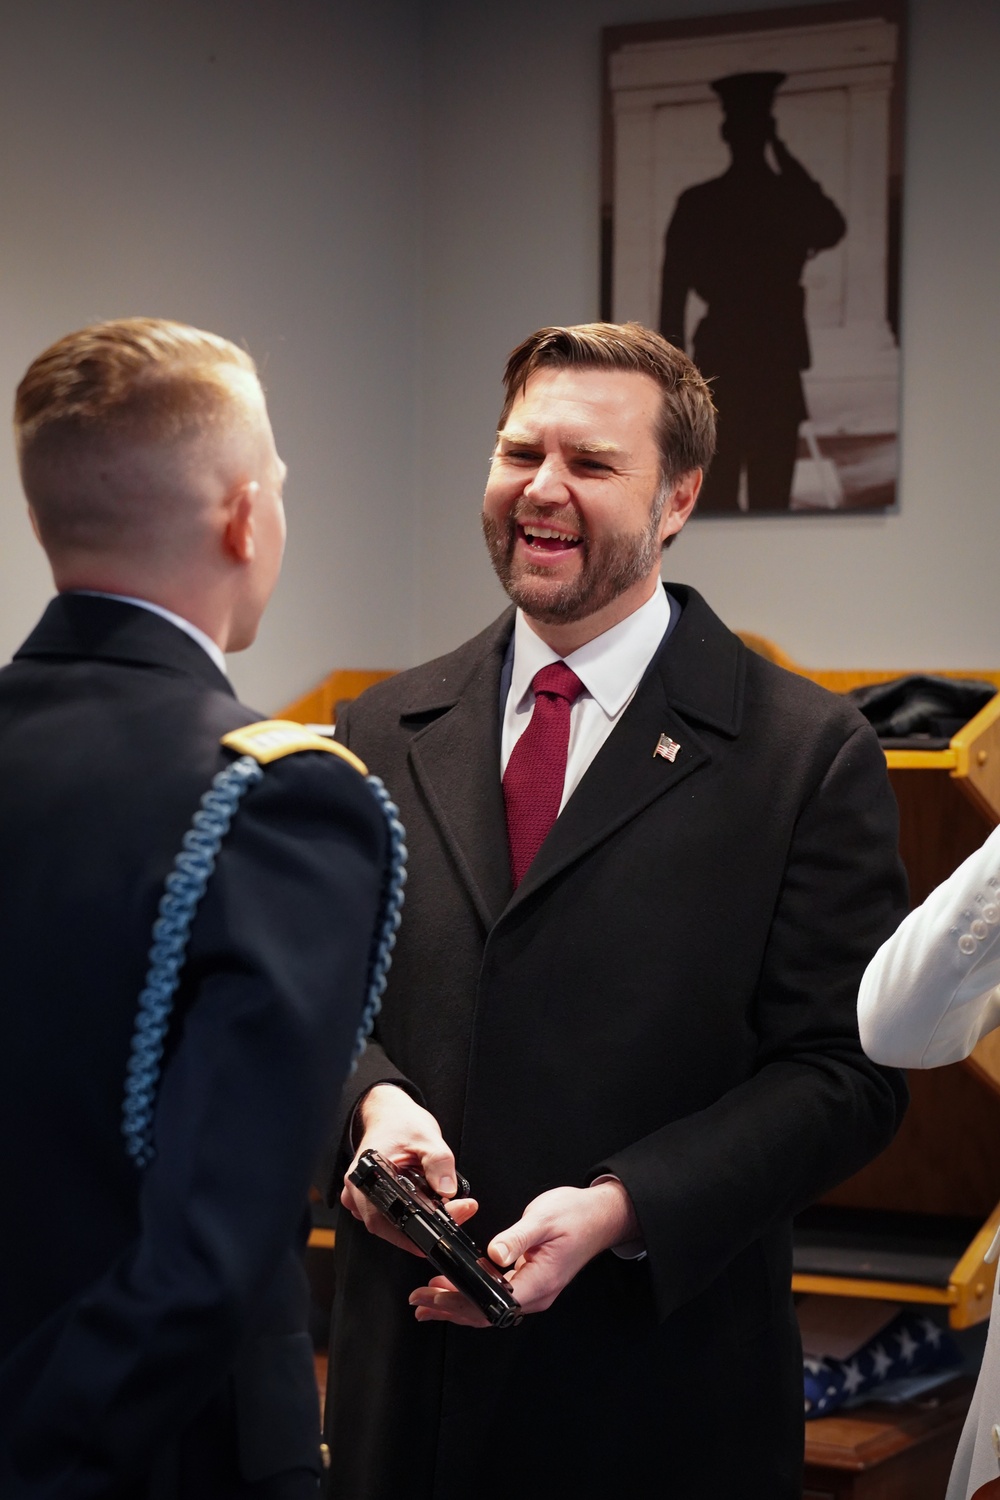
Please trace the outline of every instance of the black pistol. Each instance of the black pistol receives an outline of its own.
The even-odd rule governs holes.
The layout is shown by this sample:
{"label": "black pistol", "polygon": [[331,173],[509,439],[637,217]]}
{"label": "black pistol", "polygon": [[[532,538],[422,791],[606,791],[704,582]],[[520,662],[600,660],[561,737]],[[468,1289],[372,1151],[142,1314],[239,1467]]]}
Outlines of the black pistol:
{"label": "black pistol", "polygon": [[398,1167],[371,1149],[362,1153],[348,1178],[426,1257],[435,1270],[446,1277],[483,1312],[493,1327],[512,1327],[522,1320],[522,1310],[501,1271],[449,1215],[442,1200],[430,1188],[425,1179],[413,1168]]}

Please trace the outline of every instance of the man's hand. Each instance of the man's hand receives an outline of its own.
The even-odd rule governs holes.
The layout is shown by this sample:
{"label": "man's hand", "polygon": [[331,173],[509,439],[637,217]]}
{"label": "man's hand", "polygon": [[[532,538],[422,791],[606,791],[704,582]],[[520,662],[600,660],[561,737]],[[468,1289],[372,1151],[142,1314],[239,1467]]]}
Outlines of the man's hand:
{"label": "man's hand", "polygon": [[[586,1189],[562,1187],[545,1192],[528,1204],[521,1219],[491,1240],[487,1254],[499,1265],[515,1264],[508,1281],[525,1314],[545,1311],[587,1262],[605,1250],[640,1238],[632,1203],[622,1183],[609,1178]],[[448,1321],[472,1327],[488,1327],[486,1317],[441,1275],[414,1291],[409,1299],[418,1321]]]}
{"label": "man's hand", "polygon": [[[392,1084],[380,1084],[371,1089],[359,1105],[358,1118],[363,1133],[349,1171],[353,1169],[362,1151],[373,1149],[397,1165],[417,1165],[431,1188],[448,1202],[448,1211],[457,1223],[463,1223],[476,1212],[478,1205],[474,1199],[455,1200],[457,1181],[454,1155],[443,1139],[436,1120],[405,1091]],[[422,1252],[386,1219],[382,1213],[346,1178],[340,1201],[370,1232],[423,1259]]]}

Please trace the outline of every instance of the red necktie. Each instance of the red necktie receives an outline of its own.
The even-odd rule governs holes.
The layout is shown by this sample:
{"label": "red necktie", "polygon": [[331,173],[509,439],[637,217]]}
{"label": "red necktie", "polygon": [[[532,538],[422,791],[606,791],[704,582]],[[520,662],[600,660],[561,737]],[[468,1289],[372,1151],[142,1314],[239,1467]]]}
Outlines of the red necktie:
{"label": "red necktie", "polygon": [[565,778],[570,730],[571,705],[584,689],[579,677],[561,660],[541,669],[532,680],[535,702],[531,720],[512,751],[503,779],[512,876],[515,888],[529,868],[558,815]]}

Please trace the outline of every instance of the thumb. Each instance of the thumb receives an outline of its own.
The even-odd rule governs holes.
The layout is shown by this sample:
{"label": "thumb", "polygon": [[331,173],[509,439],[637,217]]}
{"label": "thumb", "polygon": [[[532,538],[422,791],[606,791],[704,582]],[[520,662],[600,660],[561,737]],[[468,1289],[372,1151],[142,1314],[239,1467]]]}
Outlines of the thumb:
{"label": "thumb", "polygon": [[487,1253],[493,1261],[503,1267],[508,1267],[512,1265],[531,1248],[538,1238],[538,1226],[526,1215],[506,1229],[502,1231],[490,1241]]}
{"label": "thumb", "polygon": [[425,1178],[432,1189],[445,1199],[450,1198],[455,1194],[457,1186],[454,1155],[442,1138],[437,1137],[432,1144],[424,1148],[421,1154],[421,1169]]}

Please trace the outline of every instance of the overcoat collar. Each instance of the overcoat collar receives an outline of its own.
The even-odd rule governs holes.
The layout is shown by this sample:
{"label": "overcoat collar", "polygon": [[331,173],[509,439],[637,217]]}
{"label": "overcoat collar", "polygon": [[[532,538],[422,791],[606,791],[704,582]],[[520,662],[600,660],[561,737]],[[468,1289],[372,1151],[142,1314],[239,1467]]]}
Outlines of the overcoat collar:
{"label": "overcoat collar", "polygon": [[499,687],[504,658],[514,623],[514,609],[510,609],[485,631],[457,651],[414,674],[401,719],[412,728],[425,720],[414,736],[410,751],[412,768],[427,797],[429,807],[486,928],[491,928],[511,897],[511,885],[504,805],[499,770]]}
{"label": "overcoat collar", "polygon": [[[520,887],[512,895],[499,762],[499,684],[504,655],[513,626],[513,609],[456,652],[411,675],[401,717],[415,732],[411,747],[412,768],[487,929],[508,909],[514,909],[563,869],[705,764],[712,752],[695,728],[696,724],[731,738],[740,732],[746,650],[693,588],[671,583],[666,587],[682,606],[681,619],[648,668],[634,698],[562,812]],[[673,762],[653,754],[661,734],[680,745]]]}
{"label": "overcoat collar", "polygon": [[148,610],[115,600],[80,594],[61,594],[50,602],[37,626],[15,654],[15,659],[40,658],[67,660],[100,660],[148,668],[165,669],[196,677],[209,687],[235,696],[231,683],[197,642],[164,618]]}

